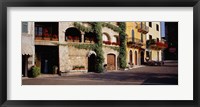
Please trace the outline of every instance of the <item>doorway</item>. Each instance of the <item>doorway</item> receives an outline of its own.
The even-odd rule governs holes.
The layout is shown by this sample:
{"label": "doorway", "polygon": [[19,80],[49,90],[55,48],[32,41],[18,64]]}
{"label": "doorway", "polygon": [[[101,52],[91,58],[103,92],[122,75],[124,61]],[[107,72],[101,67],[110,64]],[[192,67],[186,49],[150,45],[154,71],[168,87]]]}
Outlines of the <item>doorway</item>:
{"label": "doorway", "polygon": [[137,51],[135,51],[135,65],[137,65]]}
{"label": "doorway", "polygon": [[23,77],[27,77],[28,75],[28,61],[29,55],[22,55],[22,73]]}
{"label": "doorway", "polygon": [[95,54],[91,54],[88,58],[88,72],[95,72],[95,71],[96,67],[95,69],[96,61],[96,55]]}
{"label": "doorway", "polygon": [[133,63],[132,56],[132,50],[130,50],[129,55],[129,61],[131,62],[128,62],[132,64]]}
{"label": "doorway", "polygon": [[53,67],[57,66],[59,70],[59,66],[58,63],[59,65],[58,61],[59,63],[58,58],[58,47],[56,46],[35,46],[36,56],[36,66],[39,66],[41,71],[41,73],[46,74],[52,74],[53,72]]}
{"label": "doorway", "polygon": [[107,57],[107,70],[115,70],[116,66],[115,63],[116,63],[115,59],[115,55],[113,54],[108,54]]}
{"label": "doorway", "polygon": [[144,65],[144,51],[141,51],[141,65]]}

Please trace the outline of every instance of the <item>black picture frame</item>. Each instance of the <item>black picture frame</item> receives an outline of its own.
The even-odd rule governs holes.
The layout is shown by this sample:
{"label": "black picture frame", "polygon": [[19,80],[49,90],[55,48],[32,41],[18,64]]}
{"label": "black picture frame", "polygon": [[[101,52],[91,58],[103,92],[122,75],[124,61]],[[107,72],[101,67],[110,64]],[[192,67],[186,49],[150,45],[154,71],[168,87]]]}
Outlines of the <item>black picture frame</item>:
{"label": "black picture frame", "polygon": [[[199,73],[199,69],[198,65],[200,60],[198,54],[200,50],[200,38],[198,37],[200,33],[199,27],[200,25],[200,0],[83,0],[27,0],[2,0],[0,3],[0,14],[1,18],[0,23],[0,65],[0,105],[4,107],[12,107],[43,106],[49,107],[56,106],[56,107],[61,106],[79,107],[82,106],[111,106],[120,107],[118,106],[125,107],[162,107],[200,107],[199,101],[200,79],[197,77],[200,77]],[[172,100],[162,100],[154,101],[156,100],[140,101],[136,101],[128,100],[124,101],[120,100],[113,100],[105,101],[107,100],[95,101],[91,100],[91,101],[86,100],[76,101],[47,101],[49,100],[43,101],[36,100],[32,101],[25,101],[7,100],[7,7],[75,7],[73,6],[85,7],[89,6],[94,7],[193,7],[193,36],[194,41],[193,44],[193,64],[194,62],[193,69],[194,85],[193,90],[194,100],[180,100],[176,101]],[[193,71],[188,71],[191,72]]]}

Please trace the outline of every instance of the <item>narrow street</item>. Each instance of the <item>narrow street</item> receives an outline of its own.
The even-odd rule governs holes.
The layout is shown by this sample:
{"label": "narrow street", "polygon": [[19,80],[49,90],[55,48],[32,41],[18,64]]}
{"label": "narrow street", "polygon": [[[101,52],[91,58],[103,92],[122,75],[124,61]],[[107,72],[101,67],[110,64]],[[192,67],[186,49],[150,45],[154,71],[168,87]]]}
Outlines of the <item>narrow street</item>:
{"label": "narrow street", "polygon": [[165,62],[165,65],[161,66],[145,66],[123,71],[111,71],[103,73],[97,73],[77,74],[72,74],[64,76],[56,76],[58,75],[44,77],[44,76],[39,77],[35,78],[23,78],[22,81],[22,85],[178,85],[178,63],[176,62]]}

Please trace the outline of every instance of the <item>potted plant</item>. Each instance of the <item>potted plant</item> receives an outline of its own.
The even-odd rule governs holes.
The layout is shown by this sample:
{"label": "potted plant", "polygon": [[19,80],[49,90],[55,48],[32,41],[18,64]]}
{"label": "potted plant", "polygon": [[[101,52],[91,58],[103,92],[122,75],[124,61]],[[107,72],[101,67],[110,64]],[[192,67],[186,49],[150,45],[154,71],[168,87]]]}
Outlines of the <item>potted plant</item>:
{"label": "potted plant", "polygon": [[57,74],[58,72],[58,68],[55,64],[52,68],[52,72],[53,74]]}
{"label": "potted plant", "polygon": [[31,76],[34,78],[40,75],[40,68],[35,66],[34,65],[31,69]]}
{"label": "potted plant", "polygon": [[84,70],[85,68],[85,66],[79,66],[79,70]]}
{"label": "potted plant", "polygon": [[67,40],[68,42],[72,42],[73,41],[73,37],[71,36],[67,36]]}
{"label": "potted plant", "polygon": [[73,66],[73,70],[79,70],[79,66]]}

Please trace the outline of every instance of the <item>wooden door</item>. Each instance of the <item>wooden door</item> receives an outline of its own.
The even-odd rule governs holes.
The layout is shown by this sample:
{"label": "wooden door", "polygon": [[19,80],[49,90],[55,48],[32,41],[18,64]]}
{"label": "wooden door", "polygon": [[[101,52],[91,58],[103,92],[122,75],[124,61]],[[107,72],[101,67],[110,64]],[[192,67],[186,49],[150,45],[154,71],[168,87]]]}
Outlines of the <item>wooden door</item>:
{"label": "wooden door", "polygon": [[115,55],[113,54],[108,54],[107,57],[107,70],[115,70],[116,67],[115,62]]}

